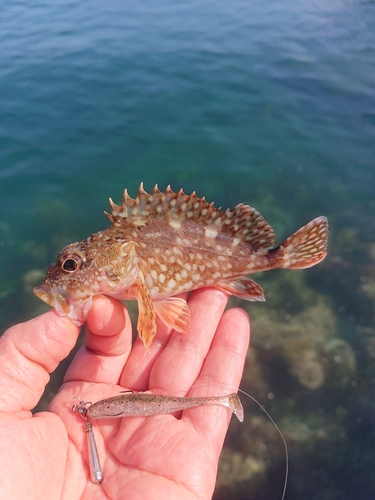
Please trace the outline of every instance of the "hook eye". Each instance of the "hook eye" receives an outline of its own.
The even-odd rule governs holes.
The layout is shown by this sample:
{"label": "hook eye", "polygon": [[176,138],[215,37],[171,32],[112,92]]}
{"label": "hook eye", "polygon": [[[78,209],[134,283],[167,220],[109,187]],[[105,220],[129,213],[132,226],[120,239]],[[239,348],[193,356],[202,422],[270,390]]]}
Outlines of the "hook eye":
{"label": "hook eye", "polygon": [[[83,419],[87,421],[87,412],[88,408],[93,404],[90,402],[86,402],[82,400],[77,396],[73,396],[73,401],[74,403],[72,407],[72,412],[76,412],[80,414]],[[74,401],[77,400],[77,402]]]}

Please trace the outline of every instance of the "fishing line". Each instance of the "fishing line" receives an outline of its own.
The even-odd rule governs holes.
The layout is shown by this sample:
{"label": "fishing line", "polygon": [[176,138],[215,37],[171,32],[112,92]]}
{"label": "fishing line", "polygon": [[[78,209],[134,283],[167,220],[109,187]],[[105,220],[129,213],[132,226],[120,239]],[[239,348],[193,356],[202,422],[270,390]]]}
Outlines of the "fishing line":
{"label": "fishing line", "polygon": [[281,500],[284,500],[286,493],[287,484],[289,471],[289,462],[288,449],[286,441],[280,429],[265,407],[252,396],[243,390],[238,387],[238,391],[250,398],[254,402],[258,405],[260,409],[264,412],[271,422],[275,427],[281,438],[284,446],[285,454],[285,476],[282,495]]}
{"label": "fishing line", "polygon": [[[286,441],[280,429],[274,420],[264,406],[251,395],[245,391],[241,389],[229,384],[225,384],[225,386],[233,389],[243,394],[257,404],[259,408],[263,411],[274,426],[279,434],[282,440],[284,446],[285,456],[285,476],[282,495],[281,500],[285,500],[289,471],[289,460],[288,449]],[[222,386],[222,384],[212,384],[215,385]]]}

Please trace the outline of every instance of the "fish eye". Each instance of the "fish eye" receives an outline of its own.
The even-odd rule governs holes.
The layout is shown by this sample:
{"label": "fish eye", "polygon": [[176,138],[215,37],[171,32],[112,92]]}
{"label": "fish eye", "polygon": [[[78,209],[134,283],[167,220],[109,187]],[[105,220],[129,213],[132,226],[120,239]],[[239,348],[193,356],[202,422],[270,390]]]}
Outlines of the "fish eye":
{"label": "fish eye", "polygon": [[64,272],[68,274],[72,274],[81,268],[83,264],[86,260],[85,254],[77,249],[67,248],[59,255],[57,263],[58,267]]}
{"label": "fish eye", "polygon": [[80,264],[79,259],[74,257],[68,257],[62,262],[61,266],[63,270],[69,273],[73,273],[74,272],[79,268]]}

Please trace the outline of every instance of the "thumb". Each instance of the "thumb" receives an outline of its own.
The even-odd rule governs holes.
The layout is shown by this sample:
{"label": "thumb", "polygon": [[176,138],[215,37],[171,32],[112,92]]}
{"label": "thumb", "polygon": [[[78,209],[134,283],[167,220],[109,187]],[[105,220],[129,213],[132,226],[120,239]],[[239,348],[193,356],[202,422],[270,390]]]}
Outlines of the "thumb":
{"label": "thumb", "polygon": [[13,413],[34,408],[43,394],[44,389],[49,379],[49,375],[73,348],[77,340],[80,329],[65,317],[59,317],[53,309],[44,314],[23,323],[15,325],[7,330],[0,339],[0,413]]}

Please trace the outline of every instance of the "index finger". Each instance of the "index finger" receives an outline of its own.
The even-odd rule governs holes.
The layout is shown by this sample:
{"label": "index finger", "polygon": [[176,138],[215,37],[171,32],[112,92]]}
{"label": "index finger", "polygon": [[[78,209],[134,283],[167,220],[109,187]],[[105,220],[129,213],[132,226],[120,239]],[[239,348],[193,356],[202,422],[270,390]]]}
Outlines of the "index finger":
{"label": "index finger", "polygon": [[132,328],[130,318],[126,307],[119,301],[106,296],[96,296],[93,300],[93,306],[89,313],[86,324],[85,345],[77,353],[66,374],[64,382],[79,381],[114,384],[118,384],[120,375],[131,351],[132,343]]}

